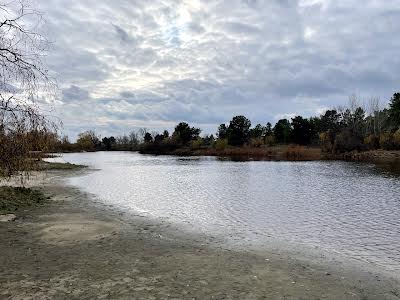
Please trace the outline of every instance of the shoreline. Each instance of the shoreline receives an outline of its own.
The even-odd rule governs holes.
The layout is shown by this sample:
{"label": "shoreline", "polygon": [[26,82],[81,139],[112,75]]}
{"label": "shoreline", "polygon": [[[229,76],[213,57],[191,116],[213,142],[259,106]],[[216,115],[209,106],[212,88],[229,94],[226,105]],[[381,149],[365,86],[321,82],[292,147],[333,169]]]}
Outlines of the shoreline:
{"label": "shoreline", "polygon": [[[214,157],[222,159],[229,159],[241,161],[305,161],[330,161],[332,160],[343,161],[381,163],[400,165],[400,150],[381,150],[383,149],[360,151],[355,150],[348,152],[335,154],[322,152],[321,148],[317,147],[313,147],[296,145],[280,145],[282,146],[262,147],[258,148],[250,147],[232,147],[220,150],[213,148],[198,149],[184,148],[180,148],[173,150],[165,150],[161,149],[149,150],[123,150],[123,152],[137,152],[143,155],[168,156],[183,156]],[[80,152],[57,152],[54,154],[75,153]],[[105,152],[118,152],[121,150],[110,150]],[[92,151],[95,152],[104,152],[102,151]]]}
{"label": "shoreline", "polygon": [[50,177],[40,185],[45,193],[52,196],[52,200],[44,206],[22,211],[16,221],[0,224],[0,253],[2,253],[0,275],[0,297],[19,298],[103,298],[148,298],[165,299],[171,297],[187,299],[219,299],[267,298],[280,299],[320,298],[331,299],[400,299],[399,280],[379,273],[375,274],[358,270],[350,270],[326,263],[307,261],[281,251],[264,250],[257,253],[213,247],[208,237],[183,232],[172,224],[150,220],[139,215],[126,214],[99,202],[90,195],[65,183],[65,176],[74,176],[91,170],[80,171],[50,171]]}

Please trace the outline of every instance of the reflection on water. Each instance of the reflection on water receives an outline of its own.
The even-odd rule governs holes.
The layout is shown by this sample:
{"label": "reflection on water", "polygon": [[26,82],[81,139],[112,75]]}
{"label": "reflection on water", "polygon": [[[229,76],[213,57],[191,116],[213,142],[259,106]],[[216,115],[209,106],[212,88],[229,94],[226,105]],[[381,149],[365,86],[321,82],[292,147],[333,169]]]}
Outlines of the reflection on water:
{"label": "reflection on water", "polygon": [[187,225],[196,230],[208,233],[224,235],[228,242],[235,242],[244,245],[265,245],[272,239],[315,247],[379,265],[389,270],[400,271],[400,179],[398,174],[385,167],[368,164],[341,162],[265,162],[261,161],[241,162],[223,161],[213,158],[180,158],[164,156],[151,156],[120,152],[101,153],[64,154],[65,161],[87,164],[101,170],[84,176],[70,179],[72,183],[96,195],[105,202],[127,210],[133,210],[159,218],[165,218],[174,223]]}

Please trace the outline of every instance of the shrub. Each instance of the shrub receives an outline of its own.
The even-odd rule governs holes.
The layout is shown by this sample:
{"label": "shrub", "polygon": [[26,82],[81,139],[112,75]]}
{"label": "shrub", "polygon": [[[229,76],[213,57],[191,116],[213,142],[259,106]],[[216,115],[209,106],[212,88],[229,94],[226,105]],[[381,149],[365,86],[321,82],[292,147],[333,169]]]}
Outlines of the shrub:
{"label": "shrub", "polygon": [[226,139],[218,139],[215,144],[215,148],[218,150],[222,150],[226,149],[226,148],[228,145],[228,140]]}
{"label": "shrub", "polygon": [[379,137],[377,135],[371,134],[364,138],[364,143],[367,147],[368,149],[373,150],[379,148]]}
{"label": "shrub", "polygon": [[203,140],[201,138],[197,138],[197,139],[192,141],[192,145],[191,146],[192,150],[195,150],[201,148],[201,147],[203,144]]}
{"label": "shrub", "polygon": [[394,149],[394,145],[393,134],[392,134],[389,132],[385,132],[380,135],[379,142],[381,148],[386,150],[390,150]]}
{"label": "shrub", "polygon": [[250,141],[250,146],[254,147],[258,147],[257,148],[262,146],[263,144],[263,139],[261,138],[251,138]]}
{"label": "shrub", "polygon": [[400,150],[400,127],[393,135],[394,144],[395,148]]}
{"label": "shrub", "polygon": [[359,136],[353,134],[349,130],[345,130],[337,134],[335,139],[333,148],[336,153],[341,153],[349,151],[358,150],[364,150],[362,149],[366,147],[362,144],[362,139],[358,137]]}
{"label": "shrub", "polygon": [[268,135],[264,137],[265,141],[265,144],[269,146],[273,146],[275,144],[275,140],[273,135]]}
{"label": "shrub", "polygon": [[329,133],[330,132],[323,132],[319,134],[319,139],[322,151],[325,152],[332,152],[333,150],[333,145],[331,137]]}

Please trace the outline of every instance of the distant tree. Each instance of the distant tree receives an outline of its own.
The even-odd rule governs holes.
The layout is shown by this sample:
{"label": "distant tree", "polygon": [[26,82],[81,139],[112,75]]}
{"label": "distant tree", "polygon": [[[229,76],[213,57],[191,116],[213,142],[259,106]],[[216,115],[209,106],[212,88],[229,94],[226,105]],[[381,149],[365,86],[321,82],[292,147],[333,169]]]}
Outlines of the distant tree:
{"label": "distant tree", "polygon": [[391,99],[390,102],[389,107],[389,116],[391,125],[396,129],[400,128],[400,93],[395,93]]}
{"label": "distant tree", "polygon": [[194,140],[198,138],[201,131],[199,128],[190,127],[189,124],[188,124],[184,122],[180,122],[175,128],[175,130],[173,134],[182,144],[186,144],[193,140]]}
{"label": "distant tree", "polygon": [[322,115],[320,119],[318,131],[321,132],[325,132],[329,130],[336,131],[338,131],[340,127],[340,114],[335,110],[327,110],[324,115]]}
{"label": "distant tree", "polygon": [[125,135],[119,136],[116,138],[116,143],[120,145],[128,145],[129,143],[129,138],[128,136],[124,134]]}
{"label": "distant tree", "polygon": [[230,122],[228,129],[228,144],[236,146],[240,146],[248,142],[251,124],[250,120],[243,116],[235,116]]}
{"label": "distant tree", "polygon": [[78,138],[76,143],[79,150],[90,151],[95,151],[100,144],[100,142],[99,138],[94,131],[90,130],[79,134]]}
{"label": "distant tree", "polygon": [[147,132],[144,134],[144,142],[147,143],[151,143],[153,141],[153,137],[152,137],[151,133]]}
{"label": "distant tree", "polygon": [[164,138],[168,138],[169,137],[169,133],[168,130],[164,130],[163,134]]}
{"label": "distant tree", "polygon": [[353,133],[358,136],[361,137],[364,135],[365,131],[365,112],[363,108],[361,107],[357,107],[354,112],[352,116],[353,124],[352,122],[353,128]]}
{"label": "distant tree", "polygon": [[129,134],[129,144],[132,148],[133,149],[139,144],[139,140],[138,135],[135,131],[131,131]]}
{"label": "distant tree", "polygon": [[321,121],[320,117],[311,117],[309,120],[310,125],[311,129],[311,143],[314,144],[318,144],[319,138],[319,133],[321,133],[321,131],[319,130],[321,126]]}
{"label": "distant tree", "polygon": [[227,138],[228,134],[228,129],[226,125],[224,124],[220,124],[218,128],[217,136],[219,139],[223,139]]}
{"label": "distant tree", "polygon": [[211,135],[205,135],[203,138],[203,145],[206,146],[212,146],[214,144],[215,140],[214,136],[212,135],[214,134],[209,134]]}
{"label": "distant tree", "polygon": [[148,131],[148,129],[146,128],[139,128],[137,134],[137,135],[139,142],[143,142],[144,140],[144,138],[146,134]]}
{"label": "distant tree", "polygon": [[265,127],[265,133],[263,138],[264,140],[264,144],[267,145],[272,146],[274,142],[273,131],[272,124],[269,122],[268,122]]}
{"label": "distant tree", "polygon": [[154,137],[154,143],[159,143],[163,142],[164,138],[165,138],[163,134],[156,134]]}
{"label": "distant tree", "polygon": [[272,135],[273,134],[272,125],[269,121],[266,125],[265,130],[265,135],[268,136]]}
{"label": "distant tree", "polygon": [[302,145],[307,145],[311,143],[311,141],[313,133],[311,124],[309,120],[304,118],[300,116],[296,116],[295,118],[292,118],[291,127],[292,125],[292,139],[294,143]]}
{"label": "distant tree", "polygon": [[275,125],[273,130],[274,132],[275,141],[278,143],[288,143],[290,142],[291,132],[292,130],[290,122],[286,119],[280,119]]}
{"label": "distant tree", "polygon": [[116,139],[112,136],[110,137],[105,137],[102,139],[102,143],[104,146],[105,150],[109,151],[112,150],[112,146],[116,143]]}
{"label": "distant tree", "polygon": [[259,138],[263,137],[266,133],[266,128],[261,125],[262,124],[257,124],[254,128],[250,129],[250,131],[249,133],[251,138]]}

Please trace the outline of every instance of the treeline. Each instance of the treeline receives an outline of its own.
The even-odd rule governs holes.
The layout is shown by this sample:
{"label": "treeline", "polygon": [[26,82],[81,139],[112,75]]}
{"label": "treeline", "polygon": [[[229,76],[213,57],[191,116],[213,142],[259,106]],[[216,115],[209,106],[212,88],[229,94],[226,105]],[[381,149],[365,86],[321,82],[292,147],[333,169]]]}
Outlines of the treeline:
{"label": "treeline", "polygon": [[201,130],[184,122],[178,123],[171,135],[166,129],[163,133],[149,132],[145,129],[118,137],[107,137],[101,138],[92,131],[88,131],[80,134],[76,143],[71,144],[66,137],[60,140],[57,148],[62,151],[132,150],[138,150],[144,153],[152,153],[159,154],[170,153],[179,149],[185,149],[194,150],[212,148],[218,150],[222,150],[228,147],[250,147],[255,148],[272,146],[280,144],[294,144],[308,146],[320,146],[325,153],[342,153],[355,150],[360,151],[379,149],[391,150],[400,149],[400,93],[395,93],[391,99],[388,108],[379,109],[379,100],[371,99],[368,104],[368,109],[358,104],[358,99],[354,96],[350,98],[350,103],[348,107],[328,110],[320,116],[308,118],[297,116],[290,119],[281,119],[273,127],[270,122],[265,125],[259,124],[252,127],[249,119],[244,116],[236,116],[227,124],[220,124],[215,134],[200,136]]}

